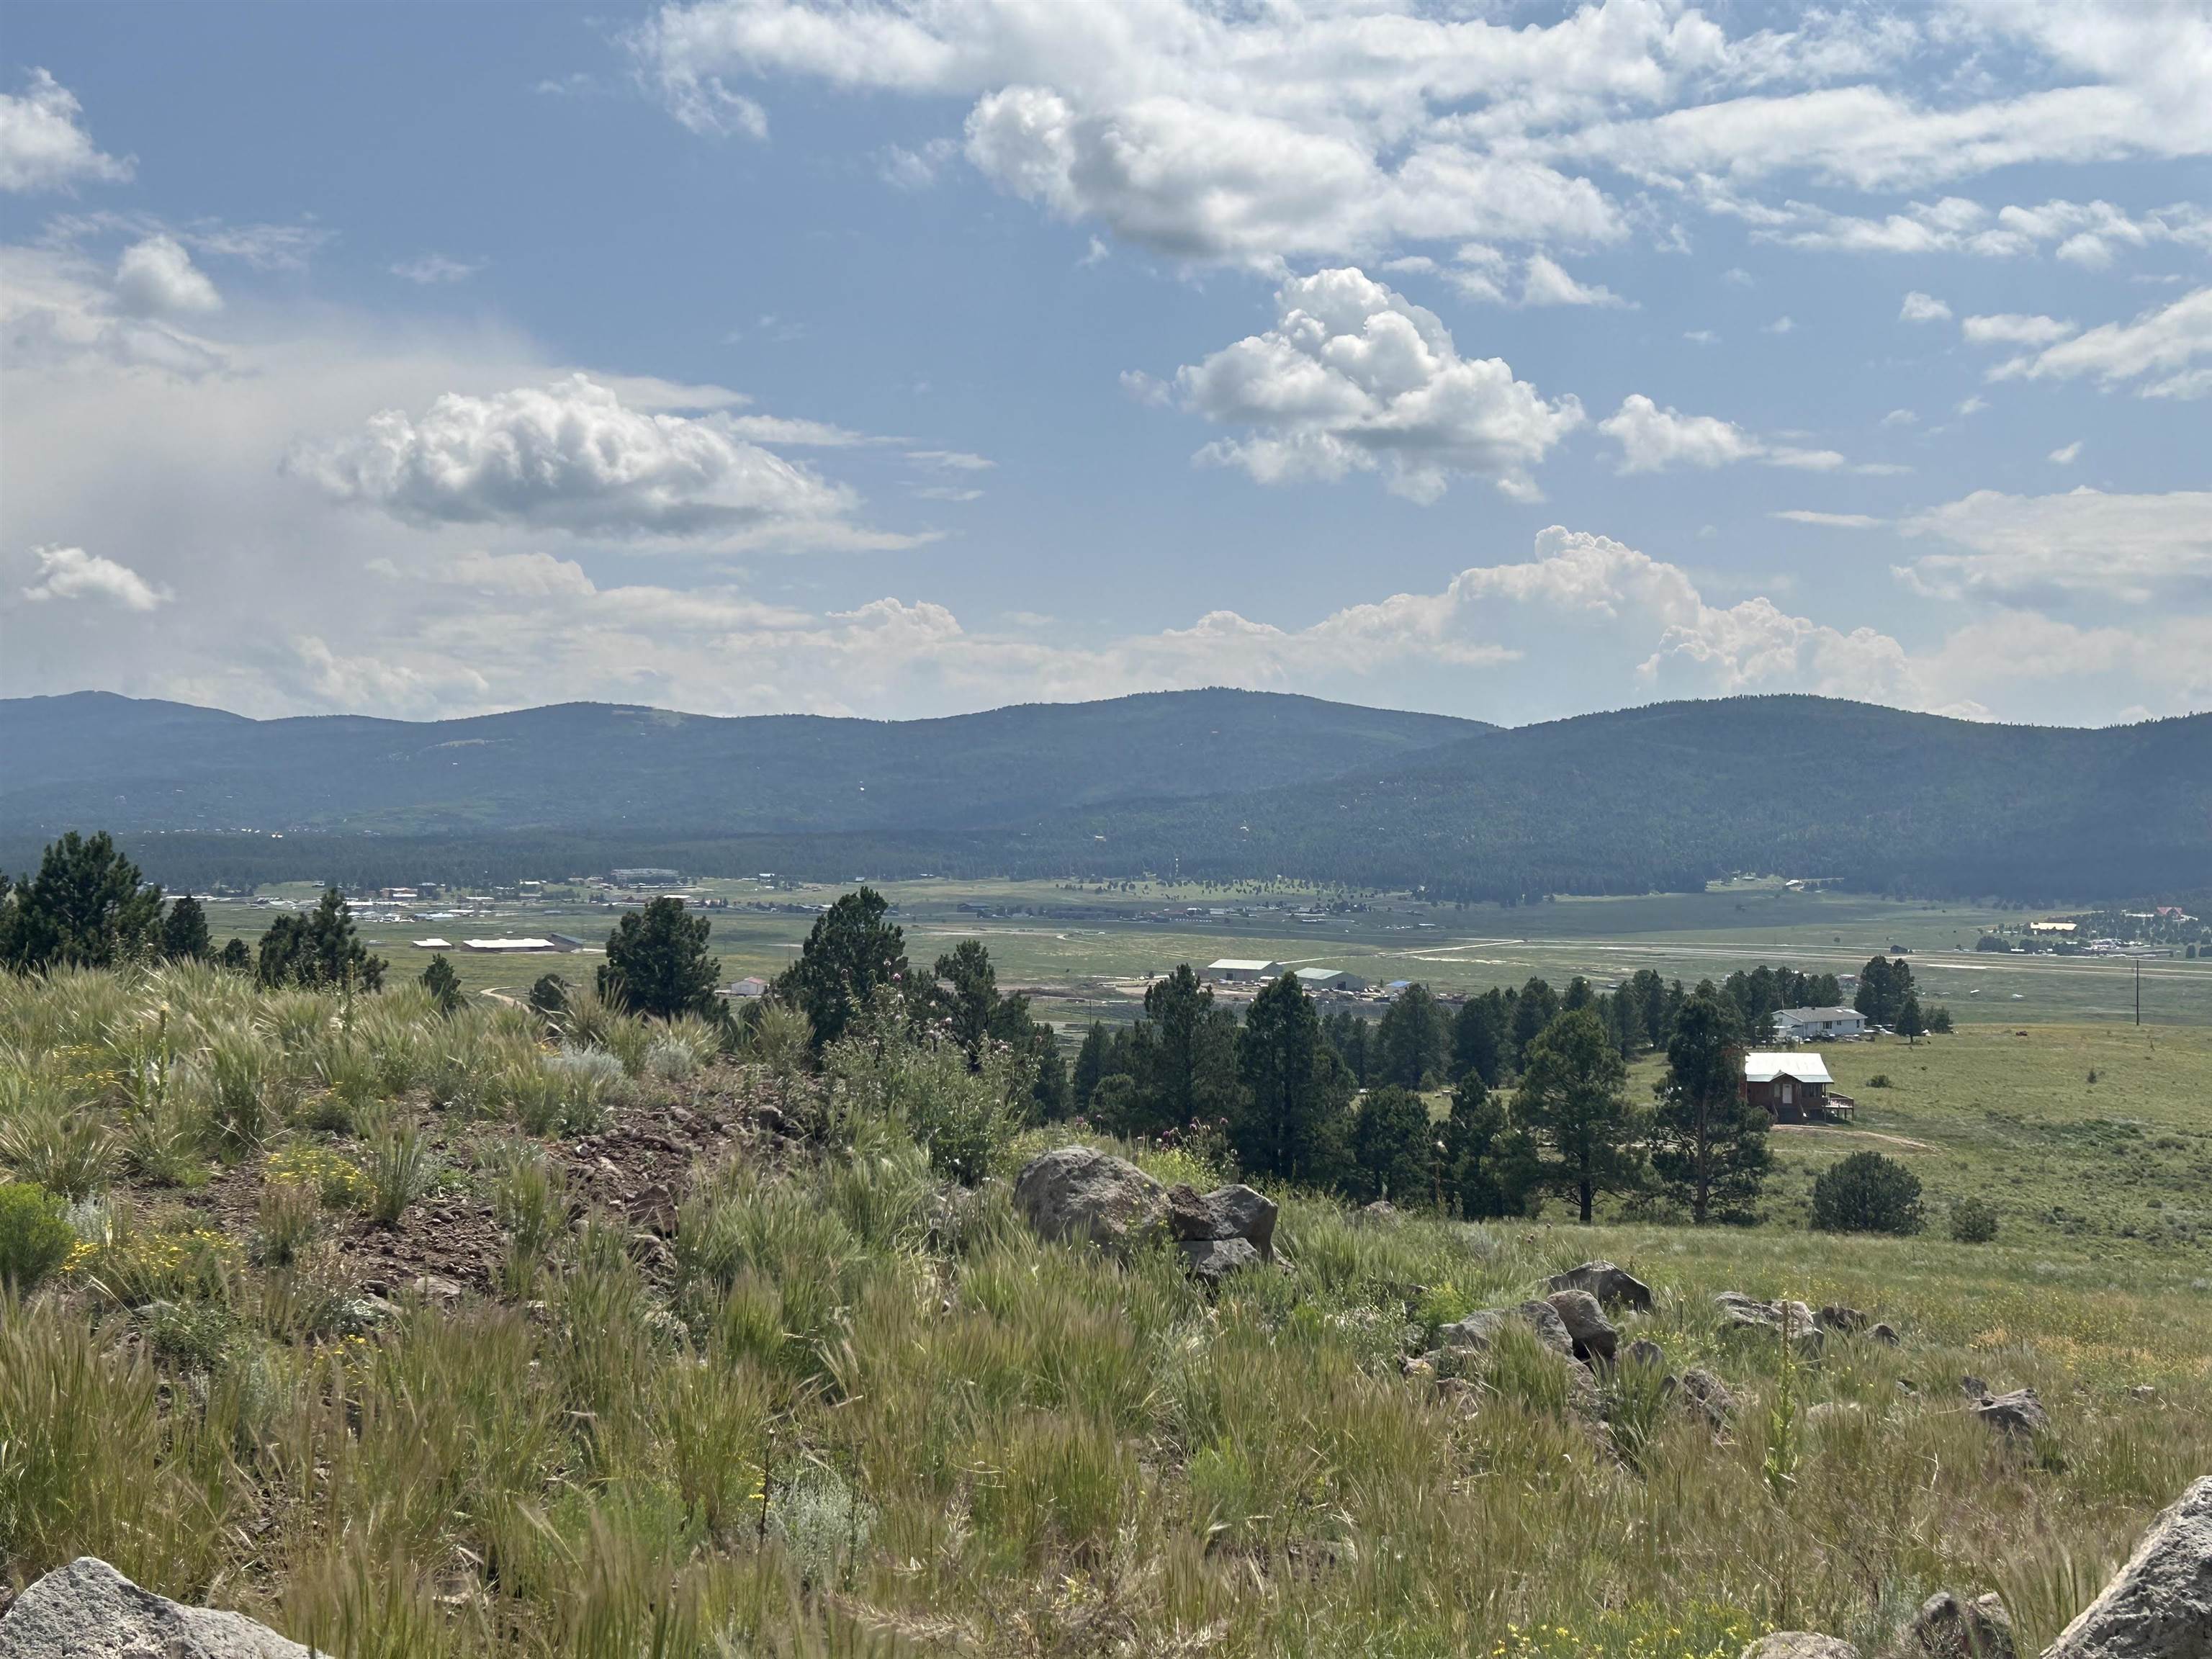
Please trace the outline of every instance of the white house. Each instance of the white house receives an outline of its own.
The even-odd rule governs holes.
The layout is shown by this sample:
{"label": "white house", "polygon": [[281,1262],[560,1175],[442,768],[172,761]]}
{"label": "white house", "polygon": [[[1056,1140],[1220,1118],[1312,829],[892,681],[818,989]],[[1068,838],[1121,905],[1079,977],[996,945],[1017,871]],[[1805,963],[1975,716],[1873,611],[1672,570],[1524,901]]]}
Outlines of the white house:
{"label": "white house", "polygon": [[728,999],[739,1000],[755,1000],[765,995],[769,988],[767,981],[758,976],[745,976],[722,988],[720,994]]}
{"label": "white house", "polygon": [[1273,980],[1280,976],[1285,970],[1283,964],[1269,960],[1223,958],[1212,963],[1203,972],[1202,978],[1222,982],[1247,982]]}
{"label": "white house", "polygon": [[1865,1034],[1867,1022],[1863,1015],[1851,1007],[1829,1006],[1778,1010],[1771,1018],[1776,1041],[1796,1042],[1858,1038]]}
{"label": "white house", "polygon": [[550,939],[534,937],[512,939],[467,939],[461,942],[463,948],[474,953],[513,954],[551,952],[560,949]]}

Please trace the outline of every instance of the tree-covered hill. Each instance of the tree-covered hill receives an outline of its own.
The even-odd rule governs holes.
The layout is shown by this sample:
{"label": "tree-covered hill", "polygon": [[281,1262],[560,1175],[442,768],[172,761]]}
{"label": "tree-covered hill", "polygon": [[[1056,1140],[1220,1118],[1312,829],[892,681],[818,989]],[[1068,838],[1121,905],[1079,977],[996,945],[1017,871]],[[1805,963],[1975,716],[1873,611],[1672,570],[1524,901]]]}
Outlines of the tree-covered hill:
{"label": "tree-covered hill", "polygon": [[1336,704],[1295,696],[1213,690],[1142,695],[1089,703],[1023,705],[947,719],[895,722],[796,715],[716,719],[633,706],[568,703],[472,719],[419,723],[342,716],[254,720],[213,709],[94,693],[0,702],[0,832],[26,836],[94,824],[120,832],[235,829],[410,834],[532,830],[652,836],[903,830],[989,824],[1117,799],[1180,796],[1316,781],[1489,729],[1474,721]]}

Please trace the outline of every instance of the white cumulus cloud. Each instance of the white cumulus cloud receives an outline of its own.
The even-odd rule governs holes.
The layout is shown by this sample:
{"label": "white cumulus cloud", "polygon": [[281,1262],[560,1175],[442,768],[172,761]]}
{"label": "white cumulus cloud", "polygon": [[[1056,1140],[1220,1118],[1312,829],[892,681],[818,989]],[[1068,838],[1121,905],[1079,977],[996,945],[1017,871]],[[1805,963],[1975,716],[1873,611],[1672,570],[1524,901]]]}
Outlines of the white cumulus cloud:
{"label": "white cumulus cloud", "polygon": [[356,435],[296,451],[289,465],[337,499],[371,505],[417,525],[497,523],[615,536],[699,538],[856,545],[872,539],[848,523],[854,495],[744,437],[729,416],[654,412],[626,404],[611,387],[575,374],[547,386],[517,389],[485,397],[448,392],[418,416],[394,409],[378,414]]}
{"label": "white cumulus cloud", "polygon": [[1596,429],[1621,444],[1620,471],[1626,473],[1659,472],[1678,465],[1711,469],[1747,460],[1808,471],[1830,471],[1845,465],[1845,458],[1838,452],[1771,443],[1719,416],[1686,415],[1639,393],[1628,395],[1613,415],[1599,422]]}
{"label": "white cumulus cloud", "polygon": [[2016,357],[1992,372],[1992,378],[2069,379],[2089,375],[2107,386],[2135,380],[2139,396],[2183,398],[2212,395],[2212,365],[2198,365],[2198,358],[2212,358],[2212,287],[2201,288],[2164,307],[2147,311],[2128,324],[2105,324],[2049,346],[2034,356]]}
{"label": "white cumulus cloud", "polygon": [[81,182],[117,182],[131,178],[134,163],[101,153],[81,123],[82,109],[77,98],[43,68],[30,69],[21,94],[0,94],[0,190],[15,192],[67,189]]}
{"label": "white cumulus cloud", "polygon": [[185,247],[172,237],[157,234],[127,247],[118,261],[114,285],[118,303],[125,313],[140,317],[158,317],[218,311],[223,303],[212,282],[195,266]]}
{"label": "white cumulus cloud", "polygon": [[33,550],[37,564],[36,580],[21,589],[24,598],[35,603],[88,599],[105,601],[133,611],[149,612],[169,598],[127,566],[75,546],[49,546]]}
{"label": "white cumulus cloud", "polygon": [[2011,602],[2059,596],[2092,596],[2137,604],[2203,595],[2212,589],[2212,491],[2178,491],[2161,494],[2106,494],[2085,486],[2063,494],[2026,497],[1984,489],[1905,520],[1905,534],[1940,539],[1964,550],[1925,554],[1899,571],[1914,588],[1945,597],[1979,596]]}
{"label": "white cumulus cloud", "polygon": [[1583,416],[1571,395],[1548,403],[1500,358],[1463,358],[1440,319],[1352,267],[1291,278],[1277,291],[1275,325],[1178,370],[1175,384],[1182,405],[1218,423],[1249,428],[1244,436],[1217,441],[1200,453],[1205,461],[1242,467],[1261,483],[1340,478],[1350,471],[1381,471],[1388,488],[1416,501],[1434,501],[1457,476],[1485,478],[1518,497],[1535,494],[1530,471]]}

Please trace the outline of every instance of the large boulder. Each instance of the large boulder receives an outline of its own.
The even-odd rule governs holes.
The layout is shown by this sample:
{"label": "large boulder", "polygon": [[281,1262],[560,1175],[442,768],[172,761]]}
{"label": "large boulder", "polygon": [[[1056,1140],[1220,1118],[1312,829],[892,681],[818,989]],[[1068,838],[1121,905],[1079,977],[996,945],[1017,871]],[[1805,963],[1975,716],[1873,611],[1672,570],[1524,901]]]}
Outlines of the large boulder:
{"label": "large boulder", "polygon": [[1251,1243],[1241,1237],[1182,1241],[1177,1246],[1189,1271],[1206,1285],[1217,1285],[1234,1270],[1260,1265],[1262,1258]]}
{"label": "large boulder", "polygon": [[2212,1652],[2212,1476],[2196,1480],[2176,1504],[2159,1516],[2124,1567],[2093,1602],[2064,1629],[2043,1659],[2200,1659]]}
{"label": "large boulder", "polygon": [[1684,1371],[1679,1380],[1680,1391],[1687,1407],[1703,1418],[1716,1433],[1723,1428],[1737,1406],[1731,1391],[1711,1371],[1694,1366]]}
{"label": "large boulder", "polygon": [[0,1620],[0,1659],[316,1659],[311,1650],[235,1613],[183,1606],[140,1588],[101,1559],[84,1556],[42,1577],[26,1589]]}
{"label": "large boulder", "polygon": [[2049,1432],[2051,1422],[2033,1389],[2025,1388],[2001,1395],[1985,1395],[1972,1407],[1976,1414],[1992,1429],[2010,1437],[2030,1438]]}
{"label": "large boulder", "polygon": [[1034,1158],[1018,1175],[1013,1193],[1016,1207],[1035,1231],[1046,1238],[1089,1243],[1121,1255],[1166,1232],[1169,1207],[1165,1188],[1125,1159],[1085,1146],[1059,1147]]}
{"label": "large boulder", "polygon": [[1542,1346],[1566,1358],[1573,1355],[1573,1342],[1558,1312],[1547,1302],[1530,1300],[1513,1309],[1478,1310],[1457,1322],[1442,1327],[1438,1332],[1438,1347],[1447,1351],[1456,1349],[1487,1350],[1507,1321],[1517,1318],[1532,1328]]}
{"label": "large boulder", "polygon": [[1278,1205],[1247,1185],[1231,1184],[1202,1194],[1184,1182],[1167,1188],[1168,1223],[1171,1234],[1180,1242],[1243,1239],[1264,1258],[1272,1259],[1272,1239],[1279,1211]]}
{"label": "large boulder", "polygon": [[1589,1292],[1607,1308],[1626,1308],[1637,1312],[1649,1312],[1653,1305],[1652,1293],[1648,1286],[1611,1261],[1598,1260],[1585,1262],[1547,1280],[1547,1291],[1578,1291]]}
{"label": "large boulder", "polygon": [[1906,1631],[1906,1651],[1914,1659],[2017,1659],[2012,1622],[2001,1600],[1992,1593],[1968,1601],[1947,1591],[1939,1591],[1924,1602]]}
{"label": "large boulder", "polygon": [[1851,1644],[1834,1638],[1811,1632],[1775,1632],[1745,1647],[1740,1659],[1860,1659],[1858,1650]]}
{"label": "large boulder", "polygon": [[1605,1316],[1595,1295],[1581,1288],[1553,1291],[1545,1300],[1559,1318],[1568,1334],[1575,1357],[1588,1365],[1611,1364],[1618,1346],[1618,1331]]}

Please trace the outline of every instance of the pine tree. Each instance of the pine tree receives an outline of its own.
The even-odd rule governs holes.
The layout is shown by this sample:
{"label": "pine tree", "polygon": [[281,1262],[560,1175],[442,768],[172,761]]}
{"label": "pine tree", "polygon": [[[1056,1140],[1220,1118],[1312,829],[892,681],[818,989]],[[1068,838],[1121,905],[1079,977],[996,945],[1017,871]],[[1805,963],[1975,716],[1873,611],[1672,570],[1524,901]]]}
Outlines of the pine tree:
{"label": "pine tree", "polygon": [[1450,1073],[1455,1082],[1472,1073],[1480,1077],[1486,1085],[1495,1086],[1503,1073],[1504,1048],[1508,1038],[1507,1014],[1502,993],[1494,988],[1465,1000],[1453,1023]]}
{"label": "pine tree", "polygon": [[1689,1207],[1694,1222],[1747,1218],[1756,1201],[1770,1163],[1767,1114],[1743,1098],[1741,1029],[1730,1000],[1713,993],[1708,981],[1682,1005],[1668,1045],[1668,1071],[1656,1087],[1653,1163],[1668,1194]]}
{"label": "pine tree", "polygon": [[1238,1037],[1238,1061],[1244,1091],[1231,1133],[1240,1164],[1249,1172],[1323,1186],[1340,1172],[1349,1091],[1326,1042],[1312,1000],[1292,974],[1286,973],[1256,995]]}
{"label": "pine tree", "polygon": [[449,1016],[458,1012],[463,1005],[463,994],[458,976],[446,956],[441,952],[434,954],[419,978],[419,982],[430,995],[439,1012]]}
{"label": "pine tree", "polygon": [[1516,1115],[1548,1141],[1552,1155],[1546,1168],[1548,1182],[1577,1194],[1580,1221],[1590,1223],[1596,1193],[1631,1189],[1638,1184],[1641,1164],[1637,1145],[1640,1125],[1622,1094],[1626,1068],[1600,1019],[1588,1009],[1561,1014],[1528,1045],[1516,1100]]}
{"label": "pine tree", "polygon": [[172,902],[161,929],[161,954],[170,961],[201,960],[210,955],[210,940],[204,910],[198,900],[187,893]]}
{"label": "pine tree", "polygon": [[1917,1036],[1925,1034],[1928,1030],[1916,992],[1908,989],[1905,992],[1894,1024],[1896,1033],[1906,1036],[1910,1044],[1917,1044]]}
{"label": "pine tree", "polygon": [[1417,1091],[1444,1065],[1448,1032],[1439,1005],[1425,984],[1408,985],[1390,1004],[1376,1029],[1375,1042],[1380,1051],[1380,1081]]}
{"label": "pine tree", "polygon": [[295,915],[276,918],[259,941],[255,972],[265,988],[345,988],[372,992],[380,989],[387,963],[369,953],[358,939],[346,902],[335,888],[326,889],[315,910],[304,917]]}
{"label": "pine tree", "polygon": [[1487,1218],[1528,1213],[1530,1200],[1542,1180],[1540,1157],[1532,1134],[1510,1122],[1503,1098],[1489,1091],[1479,1073],[1470,1071],[1457,1084],[1443,1133],[1443,1188],[1449,1203],[1462,1218]]}
{"label": "pine tree", "polygon": [[613,1006],[647,1017],[670,1020],[688,1012],[708,1016],[716,1011],[720,963],[707,951],[711,924],[704,915],[690,915],[681,900],[664,896],[650,900],[641,912],[625,913],[607,941],[605,961],[597,970],[596,985],[600,996]]}
{"label": "pine tree", "polygon": [[816,921],[799,957],[775,980],[776,996],[808,1015],[817,1052],[837,1041],[872,1004],[879,990],[904,997],[908,969],[902,929],[884,921],[889,902],[872,888],[865,886],[841,896]]}
{"label": "pine tree", "polygon": [[0,965],[23,973],[59,967],[107,967],[126,961],[157,939],[162,906],[160,887],[144,885],[137,866],[120,854],[105,831],[86,838],[71,830],[44,849],[38,875],[18,881],[0,904]]}
{"label": "pine tree", "polygon": [[1388,1085],[1367,1091],[1358,1103],[1351,1123],[1355,1194],[1363,1200],[1386,1198],[1403,1208],[1432,1203],[1437,1139],[1425,1105],[1418,1095],[1401,1087]]}
{"label": "pine tree", "polygon": [[1070,1093],[1070,1109],[1078,1115],[1088,1111],[1097,1084],[1106,1073],[1109,1044],[1104,1023],[1094,1020],[1086,1033],[1075,1060]]}

